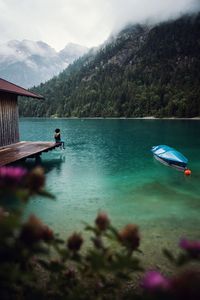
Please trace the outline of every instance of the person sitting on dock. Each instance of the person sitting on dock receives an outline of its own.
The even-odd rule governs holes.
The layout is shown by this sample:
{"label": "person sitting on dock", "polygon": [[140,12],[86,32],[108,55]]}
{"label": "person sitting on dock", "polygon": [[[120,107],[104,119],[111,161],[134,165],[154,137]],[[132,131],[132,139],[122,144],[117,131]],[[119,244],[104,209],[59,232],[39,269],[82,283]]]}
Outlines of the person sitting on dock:
{"label": "person sitting on dock", "polygon": [[55,130],[55,135],[54,133],[55,142],[61,144],[59,145],[63,148],[61,149],[65,149],[64,143],[65,142],[61,140],[61,133],[59,128],[58,128],[56,129]]}

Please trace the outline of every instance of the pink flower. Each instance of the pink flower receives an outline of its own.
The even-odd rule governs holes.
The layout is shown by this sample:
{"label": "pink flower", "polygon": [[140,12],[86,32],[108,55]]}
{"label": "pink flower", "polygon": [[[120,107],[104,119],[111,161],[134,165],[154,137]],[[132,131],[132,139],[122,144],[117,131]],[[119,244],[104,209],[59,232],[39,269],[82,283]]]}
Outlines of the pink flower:
{"label": "pink flower", "polygon": [[45,180],[44,169],[38,166],[39,167],[35,167],[28,175],[27,181],[28,185],[29,188],[32,193],[39,192],[43,188],[45,184]]}
{"label": "pink flower", "polygon": [[142,280],[141,285],[144,289],[150,292],[153,292],[166,291],[169,289],[170,285],[170,283],[168,279],[158,272],[156,271],[148,271],[144,276]]}
{"label": "pink flower", "polygon": [[198,257],[200,254],[200,240],[194,241],[196,240],[192,241],[187,239],[184,239],[184,238],[180,240],[179,245],[183,250],[187,251],[190,255],[194,257]]}
{"label": "pink flower", "polygon": [[27,172],[24,168],[20,167],[15,167],[9,166],[11,167],[0,167],[0,186],[1,188],[5,187],[7,188],[12,187],[16,187],[22,180],[27,173]]}
{"label": "pink flower", "polygon": [[30,245],[43,240],[43,241],[48,242],[52,240],[53,240],[54,237],[53,232],[49,227],[42,223],[42,221],[38,219],[35,215],[30,215],[29,218],[26,223],[23,224],[20,235],[20,238],[25,244]]}
{"label": "pink flower", "polygon": [[110,223],[110,221],[106,213],[104,212],[102,212],[98,214],[96,219],[95,221],[96,225],[100,231],[104,231],[109,227]]}
{"label": "pink flower", "polygon": [[68,239],[67,243],[68,249],[74,252],[78,252],[80,249],[83,243],[83,239],[81,235],[78,233],[73,233]]}
{"label": "pink flower", "polygon": [[119,241],[125,246],[132,251],[136,250],[139,246],[140,242],[140,238],[138,226],[134,224],[127,224],[118,234]]}

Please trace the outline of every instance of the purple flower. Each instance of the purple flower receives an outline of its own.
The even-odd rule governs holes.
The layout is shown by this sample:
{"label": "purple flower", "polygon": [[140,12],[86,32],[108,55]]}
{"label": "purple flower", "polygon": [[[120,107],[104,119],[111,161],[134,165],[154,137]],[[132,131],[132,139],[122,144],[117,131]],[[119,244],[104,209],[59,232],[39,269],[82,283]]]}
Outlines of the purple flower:
{"label": "purple flower", "polygon": [[200,254],[200,240],[194,241],[196,240],[192,241],[184,238],[180,240],[179,244],[180,248],[181,248],[186,251],[192,256],[194,257],[198,257]]}
{"label": "purple flower", "polygon": [[142,280],[141,285],[144,289],[150,292],[166,291],[169,289],[170,285],[170,283],[168,279],[163,276],[163,275],[156,271],[148,271],[144,276]]}
{"label": "purple flower", "polygon": [[6,187],[6,188],[13,187],[17,186],[22,180],[26,174],[27,172],[24,168],[18,167],[0,167],[0,186],[1,188]]}

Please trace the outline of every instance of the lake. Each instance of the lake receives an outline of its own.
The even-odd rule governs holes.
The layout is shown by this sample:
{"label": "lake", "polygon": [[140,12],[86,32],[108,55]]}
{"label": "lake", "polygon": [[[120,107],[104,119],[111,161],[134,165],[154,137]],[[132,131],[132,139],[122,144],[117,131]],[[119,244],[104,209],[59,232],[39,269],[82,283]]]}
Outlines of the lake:
{"label": "lake", "polygon": [[[40,198],[32,198],[26,210],[26,215],[34,213],[57,232],[65,237],[74,230],[79,231],[84,227],[83,221],[93,222],[98,211],[106,211],[115,225],[119,228],[128,223],[137,223],[140,227],[142,239],[141,249],[151,258],[151,263],[154,264],[163,247],[171,248],[178,244],[179,237],[199,238],[200,218],[200,138],[200,120],[158,120],[124,119],[56,119],[22,118],[20,122],[20,128],[21,140],[41,141],[52,141],[55,128],[60,128],[66,147],[65,151],[57,150],[42,154],[42,164],[45,169],[47,190],[56,195],[56,201]],[[150,151],[151,147],[159,144],[166,144],[175,148],[186,156],[189,160],[188,166],[192,171],[192,175],[187,177],[181,172],[161,164],[154,159]]]}

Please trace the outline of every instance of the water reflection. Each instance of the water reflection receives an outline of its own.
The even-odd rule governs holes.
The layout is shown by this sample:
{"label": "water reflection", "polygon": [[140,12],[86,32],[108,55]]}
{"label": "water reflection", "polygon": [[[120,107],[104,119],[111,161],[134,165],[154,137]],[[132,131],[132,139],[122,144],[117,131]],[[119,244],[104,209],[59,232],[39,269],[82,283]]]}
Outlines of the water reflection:
{"label": "water reflection", "polygon": [[30,170],[37,166],[41,166],[44,170],[46,175],[53,170],[56,170],[58,175],[61,170],[61,167],[64,162],[65,164],[66,157],[65,153],[62,151],[58,151],[54,154],[50,154],[46,158],[44,153],[41,157],[40,155],[40,159],[30,158],[26,159],[26,161],[19,162],[15,163],[15,165],[19,165]]}
{"label": "water reflection", "polygon": [[50,173],[53,170],[55,170],[58,175],[61,172],[62,164],[65,163],[65,154],[59,154],[59,156],[55,158],[52,158],[47,160],[43,160],[41,165],[44,169],[46,174]]}

